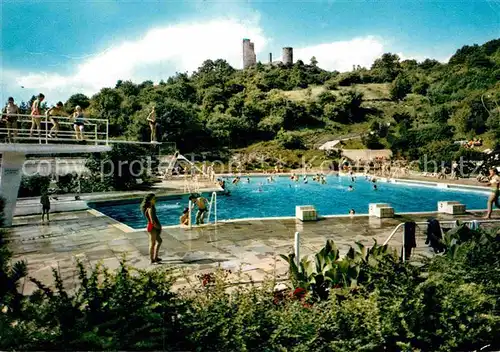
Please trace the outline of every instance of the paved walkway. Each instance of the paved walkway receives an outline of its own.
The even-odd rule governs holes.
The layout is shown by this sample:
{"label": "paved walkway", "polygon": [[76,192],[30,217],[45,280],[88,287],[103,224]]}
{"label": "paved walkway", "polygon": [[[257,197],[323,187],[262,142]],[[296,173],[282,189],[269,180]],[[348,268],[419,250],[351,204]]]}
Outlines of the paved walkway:
{"label": "paved walkway", "polygon": [[[292,220],[271,220],[231,222],[191,229],[183,228],[169,228],[164,230],[162,247],[160,256],[164,259],[163,267],[186,268],[190,275],[213,271],[218,265],[236,272],[240,269],[254,280],[258,281],[270,274],[282,278],[286,277],[287,265],[278,255],[292,253],[295,231],[301,232],[301,256],[314,253],[322,247],[327,239],[333,239],[343,254],[356,240],[369,245],[376,239],[381,244],[399,223],[407,220],[424,221],[429,215],[415,215],[383,220],[364,216],[328,218],[317,222],[303,223]],[[80,212],[52,214],[50,225],[40,225],[39,216],[16,217],[7,237],[14,255],[14,260],[27,260],[30,275],[48,285],[52,285],[52,268],[57,269],[61,274],[68,289],[74,288],[76,283],[75,263],[78,258],[87,266],[93,266],[101,260],[110,270],[118,267],[120,258],[125,255],[131,265],[137,268],[151,268],[148,256],[148,234],[144,231],[140,231],[128,233],[121,230],[116,221],[91,211],[78,211]],[[423,232],[418,232],[418,252],[427,252],[424,240]],[[22,286],[23,293],[30,293],[36,288],[27,279]],[[401,246],[401,237],[400,233],[390,242],[390,246]],[[464,219],[477,218],[483,214],[469,214],[458,218]],[[177,285],[183,285],[186,279],[180,278]],[[439,215],[439,219],[452,219],[446,215]]]}

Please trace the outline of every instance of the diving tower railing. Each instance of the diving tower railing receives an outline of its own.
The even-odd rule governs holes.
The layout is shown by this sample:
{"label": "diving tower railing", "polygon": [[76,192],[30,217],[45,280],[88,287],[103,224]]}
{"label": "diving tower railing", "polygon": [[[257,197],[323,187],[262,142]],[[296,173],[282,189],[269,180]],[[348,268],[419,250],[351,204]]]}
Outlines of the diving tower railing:
{"label": "diving tower railing", "polygon": [[[30,115],[22,114],[13,115],[1,114],[4,122],[0,127],[0,135],[7,143],[30,142],[37,144],[52,144],[52,142],[70,142],[81,141],[76,139],[77,134],[75,130],[75,119],[71,117],[63,116]],[[96,145],[107,145],[111,142],[115,142],[109,140],[109,121],[105,119],[85,118],[83,120],[84,126],[81,134],[84,141],[92,143]],[[32,119],[40,119],[40,127],[39,131],[36,126],[31,134]],[[51,129],[54,125],[51,119],[56,120],[59,126],[59,130],[52,133]],[[5,120],[7,118],[11,119],[15,118],[16,122],[10,123]]]}
{"label": "diving tower railing", "polygon": [[[161,145],[166,143],[152,142],[129,141],[121,139],[109,139],[109,119],[83,118],[84,125],[82,133],[82,139],[77,139],[77,134],[75,130],[75,118],[64,116],[31,115],[25,114],[10,114],[2,113],[0,123],[0,143],[17,143],[46,144],[61,144],[61,142],[80,142],[84,141],[88,144],[103,145],[107,146],[111,144],[128,144]],[[40,129],[34,128],[31,134],[32,119],[40,119]],[[59,131],[50,131],[54,125],[51,119],[56,120],[59,126]],[[7,122],[6,118],[12,119],[15,118],[17,122],[13,123]]]}

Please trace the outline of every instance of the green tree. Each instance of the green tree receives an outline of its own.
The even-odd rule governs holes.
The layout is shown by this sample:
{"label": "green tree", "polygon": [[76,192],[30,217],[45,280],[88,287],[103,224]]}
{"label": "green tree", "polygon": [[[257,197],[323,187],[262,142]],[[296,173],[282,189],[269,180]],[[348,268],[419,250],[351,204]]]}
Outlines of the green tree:
{"label": "green tree", "polygon": [[69,112],[73,112],[76,106],[80,106],[83,110],[87,109],[90,105],[90,99],[85,95],[80,93],[72,95],[66,102],[65,105],[65,109]]}
{"label": "green tree", "polygon": [[379,82],[391,82],[397,77],[401,70],[400,57],[396,54],[386,53],[380,58],[376,59],[371,68],[371,70],[374,75],[375,79]]}
{"label": "green tree", "polygon": [[153,158],[154,150],[142,146],[125,144],[114,144],[111,151],[106,153],[93,153],[87,161],[86,166],[89,170],[91,174],[89,180],[96,184],[100,184],[99,188],[105,190],[128,190],[136,188],[138,184],[137,179],[146,182],[151,176],[153,168]]}
{"label": "green tree", "polygon": [[93,96],[91,100],[90,110],[92,115],[96,118],[109,120],[110,127],[109,132],[110,136],[119,136],[123,135],[130,121],[128,116],[122,116],[121,111],[121,104],[123,101],[123,97],[117,90],[109,88],[103,88],[100,92]]}
{"label": "green tree", "polygon": [[18,197],[22,198],[25,197],[38,197],[44,192],[48,190],[51,180],[49,176],[43,176],[38,173],[30,176],[22,176],[20,187],[18,193]]}
{"label": "green tree", "polygon": [[412,88],[410,81],[406,75],[404,74],[399,74],[396,78],[391,85],[390,94],[391,99],[398,101],[403,100],[406,96],[408,94],[411,92]]}

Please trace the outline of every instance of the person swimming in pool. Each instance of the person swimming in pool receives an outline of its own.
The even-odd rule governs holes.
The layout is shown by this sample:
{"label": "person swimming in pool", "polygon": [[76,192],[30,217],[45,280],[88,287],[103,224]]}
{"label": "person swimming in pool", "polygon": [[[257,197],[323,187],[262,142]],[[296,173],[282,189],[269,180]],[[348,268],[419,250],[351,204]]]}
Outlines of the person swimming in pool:
{"label": "person swimming in pool", "polygon": [[349,214],[351,215],[355,215],[355,210],[354,209],[350,209]]}
{"label": "person swimming in pool", "polygon": [[231,182],[236,185],[240,182],[240,177],[238,176]]}
{"label": "person swimming in pool", "polygon": [[348,191],[353,191],[353,187],[354,186],[350,185],[349,184]]}
{"label": "person swimming in pool", "polygon": [[181,216],[180,217],[180,225],[185,226],[189,225],[189,208],[185,208]]}
{"label": "person swimming in pool", "polygon": [[373,190],[378,190],[377,185],[375,184],[373,184]]}

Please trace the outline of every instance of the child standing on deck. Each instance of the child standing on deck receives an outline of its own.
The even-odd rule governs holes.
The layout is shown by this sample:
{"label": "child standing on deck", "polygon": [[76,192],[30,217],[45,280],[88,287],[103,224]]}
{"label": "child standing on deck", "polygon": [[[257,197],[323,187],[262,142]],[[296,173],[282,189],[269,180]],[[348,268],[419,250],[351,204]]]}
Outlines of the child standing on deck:
{"label": "child standing on deck", "polygon": [[50,209],[50,199],[46,191],[44,191],[41,196],[40,202],[42,206],[42,216],[41,220],[43,225],[44,221],[45,215],[47,216],[47,223],[50,223],[49,215]]}

